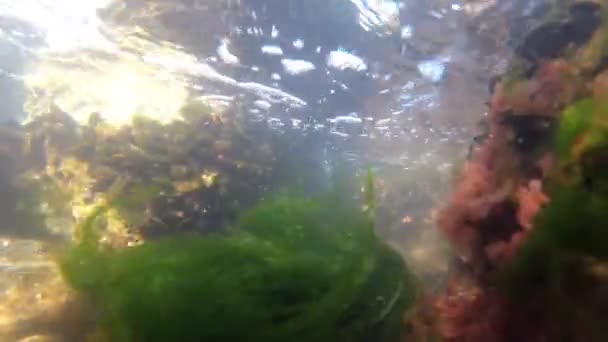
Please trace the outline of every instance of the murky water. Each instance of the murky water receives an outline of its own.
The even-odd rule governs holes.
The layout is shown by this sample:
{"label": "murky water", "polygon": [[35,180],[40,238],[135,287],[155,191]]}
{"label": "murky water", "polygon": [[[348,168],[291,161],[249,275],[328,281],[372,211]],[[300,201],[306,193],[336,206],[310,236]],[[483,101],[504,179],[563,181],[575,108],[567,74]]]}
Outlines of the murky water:
{"label": "murky water", "polygon": [[[112,164],[96,158],[87,172],[72,148],[89,142],[69,137],[69,127],[85,132],[93,112],[110,138],[104,142],[108,149],[121,142],[120,135],[148,132],[162,149],[176,143],[179,130],[180,111],[187,103],[208,106],[221,113],[222,128],[211,119],[187,132],[211,137],[200,145],[213,148],[214,160],[195,165],[194,157],[170,159],[172,177],[184,170],[212,179],[217,172],[230,174],[228,183],[247,181],[248,186],[226,186],[227,197],[247,207],[302,170],[302,164],[322,164],[322,171],[309,172],[308,186],[322,183],[333,168],[346,163],[356,172],[372,167],[377,177],[380,203],[378,229],[430,283],[438,280],[447,267],[433,225],[434,209],[450,187],[455,166],[465,158],[478,121],[485,110],[489,78],[502,71],[512,48],[504,38],[512,35],[509,17],[533,18],[534,4],[520,1],[322,0],[301,1],[237,0],[155,0],[149,1],[127,0],[0,0],[0,90],[4,96],[0,108],[0,204],[0,341],[75,341],[76,332],[70,326],[69,292],[59,278],[50,254],[59,241],[69,239],[72,225],[95,203],[93,185],[104,169],[138,178],[148,166],[164,163],[147,155],[140,164]],[[198,228],[228,224],[233,216],[210,201],[205,208],[215,216],[201,216]],[[58,189],[44,188],[23,193],[40,179],[52,179],[69,198],[70,208],[53,207]],[[143,128],[133,121],[134,116],[156,120],[155,128]],[[35,219],[20,212],[19,206],[38,206]],[[28,197],[46,195],[44,202],[27,202]],[[185,176],[179,184],[185,190],[193,183]],[[114,237],[123,242],[131,239],[130,232]],[[177,218],[161,217],[162,222],[179,222]],[[133,127],[129,134],[119,127]],[[177,206],[175,212],[188,211]]]}

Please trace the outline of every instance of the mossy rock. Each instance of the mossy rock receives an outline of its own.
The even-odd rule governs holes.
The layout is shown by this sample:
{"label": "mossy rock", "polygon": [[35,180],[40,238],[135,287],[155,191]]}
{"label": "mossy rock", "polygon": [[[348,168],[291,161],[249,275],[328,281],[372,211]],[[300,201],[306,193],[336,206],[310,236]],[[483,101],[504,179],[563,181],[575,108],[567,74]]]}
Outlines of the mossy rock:
{"label": "mossy rock", "polygon": [[557,162],[545,184],[550,196],[550,203],[536,216],[534,229],[516,261],[519,266],[525,267],[525,263],[520,259],[525,259],[534,264],[532,255],[543,253],[547,255],[543,258],[546,262],[550,253],[565,253],[585,255],[603,259],[608,258],[608,191],[608,174],[606,170],[608,159],[608,103],[587,98],[574,103],[564,110],[555,132],[555,151]]}
{"label": "mossy rock", "polygon": [[542,307],[549,317],[556,334],[552,340],[577,341],[605,341],[607,336],[606,330],[608,299],[608,277],[594,270],[608,262],[608,175],[607,171],[608,143],[607,106],[602,102],[590,99],[583,99],[565,110],[555,133],[556,164],[546,183],[551,202],[535,217],[534,228],[512,262],[506,266],[501,275],[502,284],[512,298],[520,304]]}

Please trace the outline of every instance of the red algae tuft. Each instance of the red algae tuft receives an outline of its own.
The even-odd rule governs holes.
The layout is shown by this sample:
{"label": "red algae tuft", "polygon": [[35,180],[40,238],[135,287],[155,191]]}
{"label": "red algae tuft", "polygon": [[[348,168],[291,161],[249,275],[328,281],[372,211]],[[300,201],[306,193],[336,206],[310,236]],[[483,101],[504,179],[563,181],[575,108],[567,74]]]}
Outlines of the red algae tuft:
{"label": "red algae tuft", "polygon": [[542,185],[541,180],[535,179],[529,182],[528,186],[521,187],[517,190],[516,194],[519,206],[517,217],[519,223],[526,231],[532,229],[533,225],[533,219],[542,207],[549,202],[549,198],[542,190]]}

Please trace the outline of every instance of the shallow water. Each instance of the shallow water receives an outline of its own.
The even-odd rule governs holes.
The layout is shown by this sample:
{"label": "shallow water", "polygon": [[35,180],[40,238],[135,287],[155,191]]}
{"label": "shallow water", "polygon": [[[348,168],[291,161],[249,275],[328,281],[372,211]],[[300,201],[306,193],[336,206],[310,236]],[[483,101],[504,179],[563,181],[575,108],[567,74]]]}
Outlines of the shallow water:
{"label": "shallow water", "polygon": [[[479,119],[486,109],[487,85],[492,75],[501,72],[511,47],[502,43],[505,13],[516,16],[523,8],[514,1],[362,1],[356,0],[308,1],[228,0],[216,1],[156,0],[152,1],[0,0],[0,88],[5,96],[0,108],[0,120],[6,122],[0,132],[0,185],[2,189],[3,217],[11,218],[12,197],[19,196],[12,185],[23,170],[43,170],[33,152],[24,157],[22,144],[32,136],[16,128],[48,113],[65,113],[77,123],[86,123],[91,113],[96,113],[113,126],[130,125],[133,115],[142,115],[167,124],[177,119],[180,107],[199,100],[217,108],[229,108],[223,119],[266,132],[247,142],[261,149],[270,134],[289,142],[287,156],[274,175],[287,180],[303,160],[321,162],[327,171],[345,163],[355,170],[374,169],[380,191],[378,229],[402,253],[416,271],[431,282],[439,281],[447,266],[433,226],[433,212],[450,186],[455,167],[465,158]],[[58,333],[56,316],[69,297],[48,255],[56,240],[70,237],[70,224],[63,220],[35,222],[42,226],[16,229],[7,218],[0,229],[0,304],[0,341],[69,340],[70,332]],[[251,187],[272,187],[273,180],[255,185]]]}

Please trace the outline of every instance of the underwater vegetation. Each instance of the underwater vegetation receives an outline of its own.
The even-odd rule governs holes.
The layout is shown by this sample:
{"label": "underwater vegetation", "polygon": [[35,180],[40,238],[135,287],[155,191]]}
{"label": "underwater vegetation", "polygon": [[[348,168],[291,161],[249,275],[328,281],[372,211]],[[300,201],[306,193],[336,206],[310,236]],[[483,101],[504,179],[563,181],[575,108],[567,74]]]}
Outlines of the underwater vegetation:
{"label": "underwater vegetation", "polygon": [[372,218],[342,194],[334,193],[313,198],[283,195],[263,202],[243,215],[228,231],[205,236],[184,234],[147,241],[141,245],[128,248],[110,248],[100,245],[98,228],[108,207],[99,206],[82,225],[79,242],[73,244],[59,262],[65,279],[99,315],[102,340],[119,341],[398,341],[403,327],[403,313],[415,303],[416,291],[413,279],[399,255],[390,249],[375,236]]}
{"label": "underwater vegetation", "polygon": [[[103,121],[99,115],[92,114],[88,122],[80,124],[57,107],[14,129],[19,139],[10,155],[16,159],[1,181],[15,190],[11,211],[16,223],[7,228],[19,236],[53,236],[50,249],[55,250],[56,243],[85,232],[79,245],[75,245],[59,263],[68,282],[100,318],[99,338],[104,341],[179,340],[214,340],[214,334],[249,338],[258,329],[259,339],[280,339],[301,332],[302,337],[350,340],[372,334],[391,339],[399,334],[404,304],[413,302],[412,281],[400,257],[375,237],[371,216],[374,211],[372,200],[364,215],[358,206],[339,206],[345,199],[306,199],[307,194],[326,188],[329,181],[327,172],[316,159],[315,147],[271,129],[264,123],[248,122],[237,108],[213,108],[195,100],[181,110],[181,118],[169,124],[137,116],[129,125],[115,126]],[[260,207],[249,215],[242,215],[268,194],[279,193],[288,185],[298,198],[285,195]],[[288,244],[289,237],[277,235],[281,229],[290,227],[318,233],[299,237]],[[286,211],[279,221],[265,221],[275,209]],[[199,323],[218,316],[225,307],[227,316],[204,327]],[[88,311],[82,315],[86,321],[81,326],[90,327]],[[348,289],[345,284],[354,279],[361,282]],[[176,318],[166,326],[160,325],[169,316]],[[313,237],[328,240],[326,245],[313,241]],[[326,221],[309,218],[324,213]],[[332,325],[320,319],[330,319],[340,320]],[[269,332],[271,322],[276,330],[276,336]],[[72,303],[68,303],[66,311],[73,312]],[[328,324],[308,330],[309,325]],[[341,173],[335,180],[349,178]],[[157,290],[159,298],[149,298]],[[150,303],[143,308],[137,301]],[[223,295],[227,303],[217,302]],[[260,230],[267,223],[269,231]],[[130,310],[142,307],[137,314]],[[166,257],[167,264],[158,263]]]}
{"label": "underwater vegetation", "polygon": [[[313,196],[307,193],[268,196],[281,187],[275,183],[297,180],[302,190],[312,184],[323,188],[322,173],[311,161],[310,172],[301,170],[309,161],[296,158],[305,154],[259,127],[244,125],[236,109],[220,113],[196,102],[182,109],[182,119],[165,125],[139,116],[125,127],[112,127],[94,115],[86,125],[70,121],[68,114],[54,113],[25,125],[25,155],[41,176],[21,179],[21,187],[32,191],[19,207],[37,223],[50,216],[71,216],[80,223],[76,241],[57,259],[64,278],[99,321],[94,341],[340,341],[551,342],[555,341],[608,342],[608,130],[608,32],[605,1],[557,1],[545,24],[533,28],[516,51],[509,72],[492,84],[484,136],[471,151],[452,192],[437,216],[438,227],[450,244],[454,255],[445,289],[421,289],[402,259],[374,234],[376,207],[373,176],[367,175],[362,209],[345,191]],[[111,237],[116,225],[142,235],[138,243],[117,243]],[[40,212],[41,197],[53,205]],[[58,189],[79,195],[66,200]],[[119,182],[120,193],[114,198],[112,189]],[[314,175],[310,181],[296,173]],[[68,201],[73,213],[60,204]]]}
{"label": "underwater vegetation", "polygon": [[534,229],[503,274],[508,289],[518,301],[543,298],[550,304],[544,304],[545,310],[551,308],[557,317],[552,318],[560,323],[560,327],[551,329],[552,338],[564,338],[574,341],[603,341],[608,338],[606,306],[608,302],[608,279],[606,275],[608,264],[608,205],[606,156],[608,152],[608,111],[603,99],[586,98],[568,107],[562,114],[562,119],[556,131],[556,165],[547,180],[549,202],[534,219]]}
{"label": "underwater vegetation", "polygon": [[449,202],[439,214],[438,224],[457,252],[457,260],[446,289],[435,301],[436,327],[446,341],[606,341],[608,337],[608,276],[608,195],[607,191],[608,115],[606,77],[607,30],[605,2],[579,1],[568,6],[558,3],[562,10],[560,16],[548,18],[547,23],[533,30],[517,51],[511,72],[494,85],[487,122],[488,130],[484,141],[474,148],[471,158],[466,162]]}

